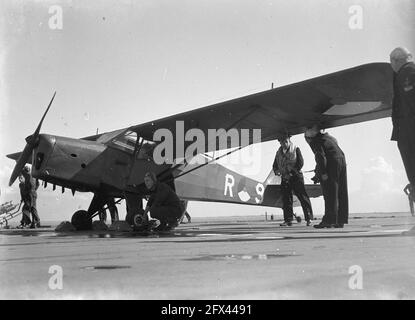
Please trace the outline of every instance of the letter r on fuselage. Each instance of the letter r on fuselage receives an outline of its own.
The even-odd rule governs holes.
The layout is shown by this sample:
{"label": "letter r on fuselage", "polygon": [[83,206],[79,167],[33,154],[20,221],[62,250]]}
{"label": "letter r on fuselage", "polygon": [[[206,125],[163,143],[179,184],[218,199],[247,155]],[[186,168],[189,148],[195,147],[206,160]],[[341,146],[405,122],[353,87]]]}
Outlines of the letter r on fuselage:
{"label": "letter r on fuselage", "polygon": [[225,183],[224,194],[226,197],[228,188],[229,190],[229,194],[233,199],[233,193],[232,189],[235,183],[235,180],[233,176],[229,174],[226,174],[225,179]]}

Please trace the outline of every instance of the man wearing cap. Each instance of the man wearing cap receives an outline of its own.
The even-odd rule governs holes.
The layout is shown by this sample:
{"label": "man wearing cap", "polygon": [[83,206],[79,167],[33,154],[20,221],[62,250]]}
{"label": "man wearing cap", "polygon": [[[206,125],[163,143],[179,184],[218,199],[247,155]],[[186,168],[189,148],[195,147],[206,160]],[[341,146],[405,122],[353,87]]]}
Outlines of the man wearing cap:
{"label": "man wearing cap", "polygon": [[30,227],[31,228],[41,227],[40,226],[40,219],[38,215],[36,201],[37,203],[37,190],[39,186],[39,182],[34,179],[31,175],[29,166],[26,165],[23,169],[22,172],[25,182],[25,189],[28,190],[28,194],[30,205],[30,211],[32,215],[32,223]]}
{"label": "man wearing cap", "polygon": [[397,141],[397,143],[406,172],[410,184],[415,187],[415,103],[415,66],[412,55],[407,48],[398,47],[393,50],[390,55],[390,60],[391,66],[394,72],[393,84],[392,119],[393,129],[391,139],[393,141]]}
{"label": "man wearing cap", "polygon": [[151,195],[147,203],[143,217],[146,221],[148,217],[146,213],[150,213],[151,217],[160,221],[160,224],[157,230],[168,230],[177,226],[181,217],[183,212],[183,208],[180,200],[171,187],[165,183],[159,181],[153,172],[147,172],[144,177],[144,182]]}
{"label": "man wearing cap", "polygon": [[280,226],[291,226],[293,218],[293,192],[296,195],[300,202],[303,210],[304,216],[308,227],[313,219],[313,215],[311,203],[305,189],[303,175],[301,171],[304,161],[300,149],[291,142],[289,136],[285,136],[279,139],[280,145],[281,145],[277,151],[273,165],[273,170],[275,174],[281,176],[281,187],[283,202],[284,223],[280,224]]}
{"label": "man wearing cap", "polygon": [[20,227],[22,228],[27,227],[31,225],[30,213],[31,203],[31,189],[27,190],[27,187],[23,175],[19,175],[18,180],[19,178],[19,186],[21,199],[21,203],[23,203],[22,214],[22,218]]}
{"label": "man wearing cap", "polygon": [[318,126],[314,126],[306,130],[305,137],[307,142],[310,146],[315,156],[316,166],[315,172],[316,176],[313,179],[315,183],[321,182],[322,190],[325,203],[325,213],[320,224],[313,226],[316,228],[330,228],[332,227],[341,228],[348,223],[348,198],[347,181],[346,162],[344,154],[338,145],[337,140],[327,133],[322,133]]}

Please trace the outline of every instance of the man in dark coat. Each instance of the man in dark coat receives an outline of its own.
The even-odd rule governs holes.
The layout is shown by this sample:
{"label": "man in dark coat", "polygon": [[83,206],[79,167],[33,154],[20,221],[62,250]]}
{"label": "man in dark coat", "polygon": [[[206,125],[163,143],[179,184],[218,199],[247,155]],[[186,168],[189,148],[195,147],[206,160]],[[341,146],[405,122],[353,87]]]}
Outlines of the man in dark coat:
{"label": "man in dark coat", "polygon": [[413,217],[415,214],[414,206],[415,198],[415,191],[411,184],[409,184],[403,189],[404,193],[408,196],[408,200],[410,208],[410,211]]}
{"label": "man in dark coat", "polygon": [[25,166],[22,171],[22,174],[24,178],[25,182],[25,189],[27,190],[30,200],[29,199],[30,207],[30,211],[32,215],[32,223],[30,227],[33,228],[40,227],[40,219],[37,210],[37,190],[39,186],[39,182],[31,176],[30,169],[28,166]]}
{"label": "man in dark coat", "polygon": [[148,218],[147,213],[150,213],[151,217],[160,221],[160,226],[156,229],[161,230],[168,230],[177,226],[183,213],[183,208],[180,200],[172,188],[165,183],[159,181],[154,173],[150,172],[147,172],[144,177],[144,183],[151,194],[143,215],[144,219]]}
{"label": "man in dark coat", "polygon": [[411,53],[405,48],[400,47],[393,50],[390,55],[391,66],[394,72],[393,87],[394,92],[392,106],[392,116],[393,130],[391,140],[396,141],[401,155],[408,179],[413,188],[415,185],[415,66]]}
{"label": "man in dark coat", "polygon": [[283,203],[284,222],[279,226],[291,226],[293,218],[293,193],[296,195],[300,202],[303,210],[304,216],[308,226],[310,225],[313,218],[312,205],[305,189],[304,178],[301,171],[304,161],[300,149],[291,142],[290,137],[284,136],[279,139],[280,145],[281,145],[276,154],[273,165],[273,170],[276,175],[281,176],[281,188]]}
{"label": "man in dark coat", "polygon": [[21,198],[21,203],[23,203],[22,214],[22,218],[20,227],[23,228],[31,225],[30,213],[31,201],[31,193],[30,195],[31,190],[27,188],[23,175],[19,175],[19,186]]}
{"label": "man in dark coat", "polygon": [[312,179],[316,182],[321,182],[322,190],[325,203],[325,213],[321,223],[313,226],[316,228],[329,228],[334,227],[341,228],[348,223],[348,217],[349,213],[348,206],[348,200],[347,179],[346,162],[344,154],[338,145],[337,140],[327,133],[322,133],[319,127],[315,126],[305,131],[305,137],[312,150],[315,155],[316,167],[315,172],[317,176]]}

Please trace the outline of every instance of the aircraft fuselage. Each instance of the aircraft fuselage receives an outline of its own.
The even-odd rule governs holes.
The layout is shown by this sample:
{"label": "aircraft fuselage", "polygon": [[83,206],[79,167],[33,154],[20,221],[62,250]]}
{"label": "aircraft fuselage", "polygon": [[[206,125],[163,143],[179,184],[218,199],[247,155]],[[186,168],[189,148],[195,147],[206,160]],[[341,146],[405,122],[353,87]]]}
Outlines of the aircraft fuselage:
{"label": "aircraft fuselage", "polygon": [[104,188],[106,193],[110,193],[115,195],[127,190],[131,192],[139,191],[138,185],[142,184],[145,172],[150,170],[159,172],[165,168],[147,159],[138,159],[133,155],[95,141],[84,140],[45,134],[40,134],[38,145],[34,152],[34,160],[32,168],[32,176],[47,182],[80,191],[98,192]]}

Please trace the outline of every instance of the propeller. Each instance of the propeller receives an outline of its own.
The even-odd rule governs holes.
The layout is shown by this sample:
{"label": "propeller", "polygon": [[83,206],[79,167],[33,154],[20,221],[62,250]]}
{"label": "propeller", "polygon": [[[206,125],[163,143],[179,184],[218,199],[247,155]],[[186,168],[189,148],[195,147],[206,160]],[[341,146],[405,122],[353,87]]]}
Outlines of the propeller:
{"label": "propeller", "polygon": [[37,145],[39,141],[39,133],[44,119],[56,95],[56,91],[55,91],[51,100],[45,112],[42,117],[40,122],[34,133],[26,138],[26,145],[17,162],[11,175],[9,182],[9,186],[11,186],[19,175],[27,162],[32,153],[34,149]]}

